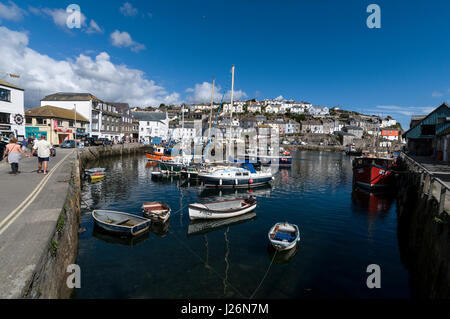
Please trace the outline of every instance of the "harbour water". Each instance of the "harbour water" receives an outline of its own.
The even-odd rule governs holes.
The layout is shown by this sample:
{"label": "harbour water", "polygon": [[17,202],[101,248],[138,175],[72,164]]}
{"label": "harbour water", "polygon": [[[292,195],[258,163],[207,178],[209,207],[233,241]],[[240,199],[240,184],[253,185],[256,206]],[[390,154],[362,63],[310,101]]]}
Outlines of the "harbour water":
{"label": "harbour water", "polygon": [[[199,186],[183,184],[183,180],[175,177],[152,181],[151,174],[154,167],[143,155],[113,158],[90,164],[108,168],[105,180],[92,184],[85,180],[83,186],[83,204],[96,209],[108,209],[141,215],[142,202],[159,200],[171,205],[172,214],[166,227],[152,227],[151,231],[142,237],[130,239],[113,236],[98,230],[94,224],[88,208],[82,216],[82,227],[87,230],[80,235],[78,264],[81,268],[81,288],[74,291],[74,298],[315,298],[410,298],[408,271],[401,262],[397,236],[396,206],[393,197],[371,195],[361,191],[352,191],[351,157],[329,152],[293,152],[293,168],[280,169],[270,187],[235,191],[205,190]],[[190,223],[187,208],[189,203],[250,195],[256,196],[258,205],[253,215],[246,215],[241,219],[217,223]],[[267,233],[273,223],[287,221],[299,225],[302,238],[297,248],[287,253],[275,253],[268,244]],[[365,283],[369,274],[366,270],[371,263],[381,267],[381,289],[369,289]]]}

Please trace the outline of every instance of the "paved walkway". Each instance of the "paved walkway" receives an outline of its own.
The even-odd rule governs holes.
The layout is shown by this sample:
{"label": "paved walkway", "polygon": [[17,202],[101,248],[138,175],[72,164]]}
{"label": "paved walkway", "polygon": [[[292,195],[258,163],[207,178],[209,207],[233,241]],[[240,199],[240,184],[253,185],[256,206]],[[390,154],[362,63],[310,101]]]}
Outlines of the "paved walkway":
{"label": "paved walkway", "polygon": [[450,187],[450,163],[447,163],[442,161],[438,161],[434,160],[429,157],[421,156],[409,156],[412,158],[417,162],[423,166],[429,171],[436,177],[440,179],[444,182]]}
{"label": "paved walkway", "polygon": [[[447,187],[447,190],[445,196],[445,201],[444,208],[450,215],[450,191],[448,190],[450,187],[450,164],[442,161],[436,161],[430,157],[422,156],[409,156],[413,159],[420,164],[426,169],[435,177],[439,178]],[[431,190],[432,195],[440,202],[440,195],[441,187],[439,184],[439,187],[433,186]]]}
{"label": "paved walkway", "polygon": [[49,248],[50,240],[56,228],[57,221],[64,204],[68,190],[71,171],[71,163],[75,156],[74,149],[57,149],[57,156],[50,159],[48,175],[37,174],[37,158],[22,158],[19,164],[19,169],[21,173],[15,176],[8,174],[11,165],[0,162],[0,292],[0,298],[21,298],[41,257]]}

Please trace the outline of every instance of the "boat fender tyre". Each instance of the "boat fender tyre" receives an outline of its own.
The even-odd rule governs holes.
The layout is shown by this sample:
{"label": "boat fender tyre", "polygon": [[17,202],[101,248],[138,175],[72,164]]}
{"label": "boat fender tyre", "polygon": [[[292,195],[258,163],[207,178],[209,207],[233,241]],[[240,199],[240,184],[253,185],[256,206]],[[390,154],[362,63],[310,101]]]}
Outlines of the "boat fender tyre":
{"label": "boat fender tyre", "polygon": [[253,179],[250,179],[249,182],[249,184],[252,184],[253,183]]}
{"label": "boat fender tyre", "polygon": [[235,179],[235,185],[238,185],[238,181],[239,180]]}
{"label": "boat fender tyre", "polygon": [[222,185],[222,179],[219,180],[219,185]]}

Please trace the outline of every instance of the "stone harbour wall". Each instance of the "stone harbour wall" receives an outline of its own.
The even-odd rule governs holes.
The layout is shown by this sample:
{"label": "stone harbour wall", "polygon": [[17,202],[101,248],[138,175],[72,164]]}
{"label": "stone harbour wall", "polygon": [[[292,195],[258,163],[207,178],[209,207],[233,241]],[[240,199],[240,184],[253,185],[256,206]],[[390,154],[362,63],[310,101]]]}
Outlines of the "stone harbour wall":
{"label": "stone harbour wall", "polygon": [[71,274],[67,272],[67,267],[71,264],[75,264],[77,258],[78,248],[78,234],[80,226],[81,175],[83,171],[83,167],[91,161],[106,157],[143,153],[151,150],[151,146],[138,144],[125,144],[121,145],[91,147],[78,149],[76,156],[72,157],[69,163],[65,163],[65,167],[70,173],[70,178],[65,183],[68,189],[66,198],[63,206],[51,240],[49,244],[49,248],[45,255],[41,257],[40,263],[37,267],[30,284],[23,297],[26,298],[42,298],[46,299],[63,298],[70,298],[72,291],[67,285],[67,278]]}
{"label": "stone harbour wall", "polygon": [[397,186],[398,192],[397,201],[398,234],[401,259],[410,272],[410,285],[413,298],[428,299],[450,299],[450,215],[444,208],[444,203],[440,204],[440,196],[434,196],[433,193],[441,194],[433,190],[437,186],[427,181],[423,174],[412,163],[399,159],[400,174],[397,179]]}

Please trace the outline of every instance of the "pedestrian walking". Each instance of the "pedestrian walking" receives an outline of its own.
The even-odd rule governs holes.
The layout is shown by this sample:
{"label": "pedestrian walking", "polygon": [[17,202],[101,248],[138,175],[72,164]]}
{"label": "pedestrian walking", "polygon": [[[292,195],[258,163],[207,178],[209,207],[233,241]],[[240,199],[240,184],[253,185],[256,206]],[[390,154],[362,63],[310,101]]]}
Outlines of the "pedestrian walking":
{"label": "pedestrian walking", "polygon": [[27,139],[23,139],[20,144],[22,148],[23,151],[25,152],[27,148],[27,144],[28,145]]}
{"label": "pedestrian walking", "polygon": [[[37,151],[38,159],[38,168],[37,173],[41,173],[43,172],[44,175],[47,174],[48,169],[48,165],[49,159],[51,154],[52,144],[47,141],[45,135],[41,135],[41,136],[40,140],[35,142],[33,148],[32,154],[34,154],[36,150]],[[42,171],[42,166],[43,166],[43,170]]]}
{"label": "pedestrian walking", "polygon": [[3,156],[3,158],[7,157],[6,161],[11,164],[11,172],[8,173],[11,174],[16,175],[20,173],[19,168],[19,164],[20,154],[21,154],[27,157],[31,157],[32,156],[27,154],[21,149],[21,145],[16,143],[18,142],[17,138],[13,137],[14,138],[11,138],[9,143],[6,147]]}

